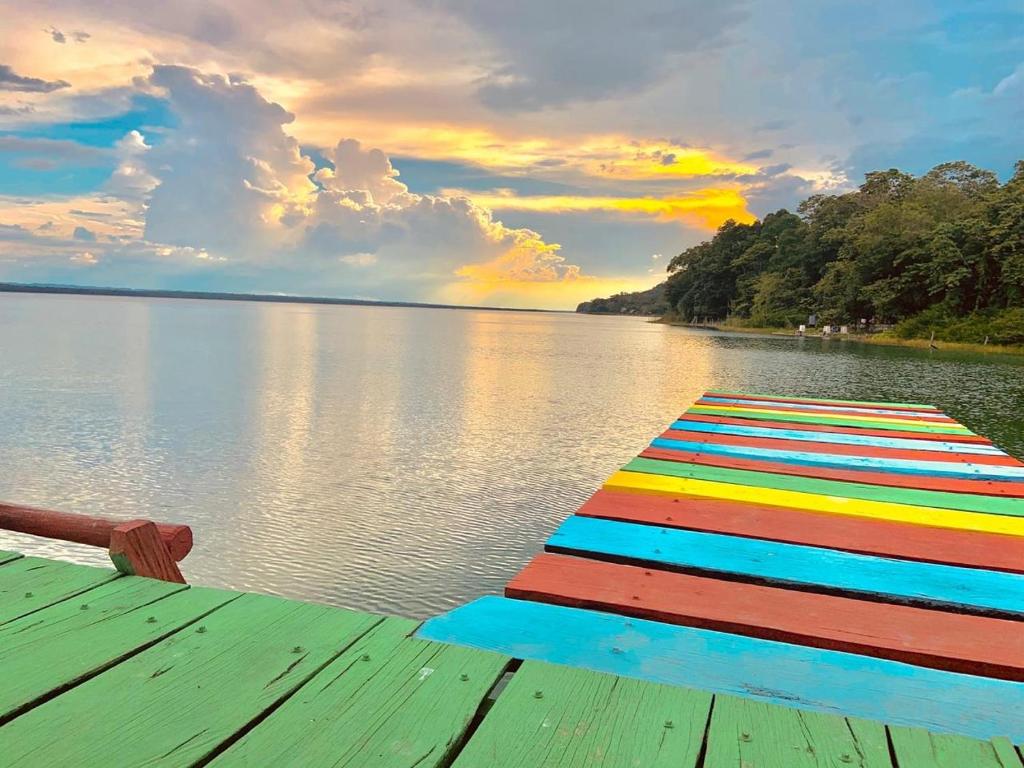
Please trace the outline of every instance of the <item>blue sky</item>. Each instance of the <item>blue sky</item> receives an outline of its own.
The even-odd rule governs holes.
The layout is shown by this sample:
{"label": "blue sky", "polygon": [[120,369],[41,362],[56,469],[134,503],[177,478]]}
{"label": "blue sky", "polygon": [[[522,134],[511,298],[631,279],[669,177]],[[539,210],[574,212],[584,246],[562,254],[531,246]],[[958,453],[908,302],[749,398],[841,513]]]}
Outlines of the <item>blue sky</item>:
{"label": "blue sky", "polygon": [[707,237],[727,218],[750,220],[816,192],[840,192],[857,185],[866,171],[893,166],[920,174],[940,162],[963,158],[1007,177],[1024,153],[1024,7],[1018,2],[805,2],[653,0],[627,5],[599,0],[526,0],[509,5],[465,0],[318,3],[184,2],[169,6],[123,2],[54,2],[35,7],[0,1],[8,33],[0,41],[0,280],[296,293],[566,308],[592,296],[647,287],[661,279],[668,257]]}

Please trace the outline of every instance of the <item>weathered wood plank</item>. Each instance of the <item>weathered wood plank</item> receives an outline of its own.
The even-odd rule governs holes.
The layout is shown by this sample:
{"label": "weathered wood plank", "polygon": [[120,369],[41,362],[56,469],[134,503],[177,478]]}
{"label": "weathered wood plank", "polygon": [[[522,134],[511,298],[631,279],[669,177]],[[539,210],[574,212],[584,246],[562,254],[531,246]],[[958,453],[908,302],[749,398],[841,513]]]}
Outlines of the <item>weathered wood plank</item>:
{"label": "weathered wood plank", "polygon": [[690,451],[675,445],[665,445],[666,441],[656,441],[655,445],[642,451],[639,458],[675,462],[717,468],[751,471],[803,478],[809,478],[877,486],[882,488],[911,489],[964,495],[968,494],[1024,500],[1024,478],[1001,478],[936,476],[919,472],[903,473],[892,470],[874,470],[864,467],[840,468],[770,459],[724,455],[711,451]]}
{"label": "weathered wood plank", "polygon": [[1007,739],[1000,738],[985,742],[955,735],[932,733],[922,729],[902,727],[890,727],[889,731],[894,753],[900,768],[1020,768],[1024,763]]}
{"label": "weathered wood plank", "polygon": [[[938,478],[949,478],[967,481],[990,480],[1006,482],[1015,480],[1018,487],[1024,487],[1024,466],[1002,466],[966,461],[949,461],[849,455],[812,451],[730,445],[714,440],[690,440],[659,437],[652,441],[651,448],[676,450],[680,455],[708,455],[793,465],[802,471],[806,468],[824,468],[842,470],[856,470],[866,473],[885,473],[898,475],[923,476],[927,479]],[[970,493],[976,485],[967,484],[959,487]]]}
{"label": "weathered wood plank", "polygon": [[576,669],[528,661],[522,665],[454,764],[454,768],[627,768],[695,768],[700,753],[711,704],[711,695],[701,691],[652,684]]}
{"label": "weathered wood plank", "polygon": [[485,698],[510,661],[507,656],[409,638],[419,622],[389,617],[321,671],[267,719],[214,761],[215,766],[339,766],[386,768],[428,768],[447,764]]}
{"label": "weathered wood plank", "polygon": [[627,471],[785,491],[790,491],[868,501],[1019,517],[1024,518],[1024,499],[1003,497],[977,496],[971,494],[879,486],[862,483],[781,474],[770,472],[716,467],[637,457],[625,465],[622,471]]}
{"label": "weathered wood plank", "polygon": [[626,471],[620,471],[612,474],[603,487],[610,490],[678,497],[694,497],[773,506],[819,513],[885,520],[918,525],[1014,536],[1024,536],[1024,518],[1006,515],[992,514],[856,499],[845,497],[741,485],[729,483]]}
{"label": "weathered wood plank", "polygon": [[707,428],[726,429],[728,434],[742,434],[754,436],[815,440],[821,442],[831,442],[909,448],[927,449],[922,444],[934,444],[933,450],[998,454],[1003,453],[986,438],[976,435],[949,435],[828,425],[798,424],[687,412],[674,423],[674,428],[697,430],[700,424]]}
{"label": "weathered wood plank", "polygon": [[0,569],[0,625],[39,610],[53,604],[85,592],[119,577],[117,571],[31,557],[17,559]]}
{"label": "weathered wood plank", "polygon": [[936,410],[921,410],[890,408],[866,405],[851,406],[834,404],[830,405],[818,403],[781,401],[777,400],[729,397],[706,394],[700,398],[699,402],[770,407],[780,407],[784,406],[788,409],[795,409],[816,412],[846,412],[865,415],[872,414],[912,417],[927,419],[941,418],[946,419],[950,418],[940,411]]}
{"label": "weathered wood plank", "polygon": [[80,599],[68,599],[0,627],[0,667],[3,671],[3,684],[0,688],[0,723],[40,700],[96,674],[129,655],[152,644],[237,597],[238,593],[198,588],[141,578],[120,578],[95,588]]}
{"label": "weathered wood plank", "polygon": [[722,416],[801,424],[817,424],[830,426],[855,427],[878,430],[951,435],[975,435],[969,429],[954,422],[940,425],[908,419],[851,416],[853,415],[814,415],[781,410],[732,406],[708,406],[696,405],[689,408],[685,414],[696,414]]}
{"label": "weathered wood plank", "polygon": [[19,553],[12,552],[0,551],[0,565],[16,560],[22,557]]}
{"label": "weathered wood plank", "polygon": [[817,712],[775,706],[759,701],[718,694],[715,699],[708,735],[707,750],[704,764],[705,768],[721,768],[739,766],[754,768],[819,768],[823,766],[855,766],[859,768],[888,768],[892,767],[884,724],[861,720],[853,728],[845,717]]}
{"label": "weathered wood plank", "polygon": [[760,393],[741,393],[728,390],[709,390],[705,395],[727,397],[747,400],[756,399],[788,403],[803,403],[872,408],[893,408],[929,412],[940,412],[937,407],[930,404],[866,401],[858,401],[839,399],[786,397]]}
{"label": "weathered wood plank", "polygon": [[[203,620],[55,698],[32,709],[0,728],[0,751],[8,765],[73,765],[77,768],[150,765],[189,766],[210,756],[216,749],[273,708],[382,619],[373,616],[264,596],[246,594],[217,610]],[[55,738],[55,734],[80,734],[81,738]]]}
{"label": "weathered wood plank", "polygon": [[726,534],[834,549],[856,553],[1019,573],[1024,573],[1024,537],[992,534],[955,529],[930,527],[870,518],[828,514],[714,499],[677,497],[599,490],[577,511],[576,515]]}
{"label": "weathered wood plank", "polygon": [[908,423],[925,425],[965,427],[954,419],[942,413],[927,413],[878,409],[859,409],[847,407],[833,407],[817,405],[769,403],[737,400],[725,401],[713,398],[701,397],[690,407],[715,408],[739,412],[798,414],[808,417],[850,418],[859,423],[873,422],[903,424]]}
{"label": "weathered wood plank", "polygon": [[[808,453],[841,455],[848,457],[918,461],[923,463],[946,462],[961,464],[970,463],[987,468],[998,467],[1024,468],[1024,463],[1005,453],[984,451],[960,452],[941,447],[948,444],[919,441],[923,447],[905,448],[817,441],[813,439],[788,439],[776,436],[767,437],[730,434],[720,431],[692,431],[670,428],[661,434],[660,438],[747,448],[764,448]],[[705,427],[717,426],[701,423]]]}
{"label": "weathered wood plank", "polygon": [[924,668],[898,662],[572,608],[498,597],[485,597],[425,622],[417,634],[424,639],[463,644],[516,657],[585,668],[639,679],[744,696],[772,703],[988,739],[1001,736],[1024,741],[1024,684]]}
{"label": "weathered wood plank", "polygon": [[550,536],[546,550],[637,563],[674,570],[720,574],[733,579],[789,586],[817,591],[861,596],[882,601],[1004,615],[1024,620],[1024,575],[876,557],[826,549],[708,533],[571,516]]}
{"label": "weathered wood plank", "polygon": [[891,659],[951,671],[1024,681],[1024,626],[1011,621],[764,586],[554,554],[541,554],[534,558],[505,588],[508,597],[604,611],[623,615]]}

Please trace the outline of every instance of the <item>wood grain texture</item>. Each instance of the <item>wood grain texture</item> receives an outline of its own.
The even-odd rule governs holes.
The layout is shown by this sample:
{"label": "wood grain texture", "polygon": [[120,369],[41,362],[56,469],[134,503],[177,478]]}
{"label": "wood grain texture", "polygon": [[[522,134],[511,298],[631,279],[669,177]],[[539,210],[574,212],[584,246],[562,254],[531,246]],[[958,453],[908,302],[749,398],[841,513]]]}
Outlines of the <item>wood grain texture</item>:
{"label": "wood grain texture", "polygon": [[1024,763],[1009,741],[1004,738],[997,738],[990,741],[981,741],[950,734],[931,733],[922,729],[902,727],[890,727],[889,731],[894,753],[900,768],[1021,768]]}
{"label": "wood grain texture", "polygon": [[699,408],[717,408],[731,410],[741,413],[748,411],[759,413],[799,414],[810,418],[819,417],[840,419],[849,418],[858,423],[905,424],[928,425],[966,429],[963,425],[942,413],[918,413],[906,411],[900,412],[877,409],[868,410],[845,407],[828,407],[816,405],[796,404],[782,404],[709,398],[699,398],[692,407]]}
{"label": "wood grain texture", "polygon": [[613,474],[602,487],[610,490],[678,497],[703,498],[784,507],[812,512],[885,520],[918,525],[1005,535],[1024,536],[1024,519],[1019,517],[916,506],[794,491],[782,490],[635,472],[621,471]]}
{"label": "wood grain texture", "polygon": [[3,684],[0,688],[0,722],[43,698],[70,687],[174,632],[237,597],[237,593],[197,588],[189,590],[186,586],[128,576],[97,587],[79,599],[66,600],[0,627],[0,667],[3,671]]}
{"label": "wood grain texture", "polygon": [[874,414],[911,417],[926,419],[937,419],[947,420],[951,418],[939,410],[919,410],[863,405],[847,405],[798,402],[784,402],[776,400],[744,398],[732,398],[719,396],[711,394],[704,394],[698,402],[769,407],[784,407],[788,410],[793,409],[814,412],[846,412],[855,414],[870,415]]}
{"label": "wood grain texture", "polygon": [[[77,768],[156,765],[163,767],[190,766],[203,759],[281,701],[380,621],[378,617],[247,593],[197,623],[0,727],[0,752],[9,766],[72,765]],[[54,738],[55,734],[87,734],[87,738]]]}
{"label": "wood grain texture", "polygon": [[707,692],[657,685],[576,669],[529,661],[522,665],[454,764],[454,768],[684,768],[697,767],[712,698]]}
{"label": "wood grain texture", "polygon": [[141,576],[176,583],[186,582],[169,550],[162,538],[157,527],[153,522],[144,520],[134,520],[117,526],[111,531],[109,555],[117,570],[123,574]]}
{"label": "wood grain texture", "polygon": [[997,479],[973,477],[944,477],[917,472],[901,473],[892,468],[882,471],[864,467],[846,468],[815,466],[802,462],[724,455],[711,451],[690,451],[656,441],[656,445],[641,451],[640,458],[677,462],[702,466],[760,472],[804,478],[812,478],[878,486],[886,488],[902,488],[950,493],[1024,499],[1024,478],[1012,479]]}
{"label": "wood grain texture", "polygon": [[368,633],[306,684],[266,720],[214,761],[214,766],[349,766],[353,768],[428,768],[449,764],[449,759],[462,740],[477,710],[510,661],[507,656],[409,638],[419,622],[389,617]]}
{"label": "wood grain texture", "polygon": [[847,427],[856,427],[877,430],[950,435],[974,435],[967,428],[953,422],[946,424],[923,423],[919,420],[845,415],[814,415],[782,410],[733,406],[715,406],[695,405],[687,410],[685,414],[695,414],[725,416],[736,418],[747,418],[777,422]]}
{"label": "wood grain texture", "polygon": [[[938,455],[928,460],[836,454],[823,451],[810,451],[722,444],[719,440],[683,440],[660,437],[652,441],[651,448],[670,449],[686,455],[709,455],[790,465],[801,470],[809,468],[826,468],[844,470],[856,470],[866,473],[884,473],[897,476],[912,475],[924,476],[929,480],[936,478],[951,478],[963,480],[990,480],[1004,482],[1016,481],[1018,489],[1024,486],[1024,466],[1002,466],[973,462],[968,459],[942,461]],[[969,492],[973,486],[966,484],[960,487]]]}
{"label": "wood grain texture", "polygon": [[796,434],[816,434],[819,440],[826,440],[822,435],[837,437],[856,438],[855,442],[870,445],[888,445],[896,447],[911,447],[906,444],[937,443],[948,446],[944,449],[970,452],[974,450],[990,453],[1000,452],[987,438],[978,435],[958,434],[957,435],[895,430],[885,430],[862,427],[848,427],[808,423],[789,423],[764,419],[740,418],[730,416],[705,414],[688,411],[680,417],[676,424],[691,425],[678,428],[696,428],[692,425],[703,424],[714,426],[756,430],[756,434],[775,433],[780,436]]}
{"label": "wood grain texture", "polygon": [[988,739],[1003,735],[1017,741],[1024,739],[1024,684],[930,669],[886,660],[572,608],[497,597],[485,597],[425,622],[417,634],[425,639],[462,644],[525,659],[539,660],[657,682],[743,696],[771,703]]}
{"label": "wood grain texture", "polygon": [[708,466],[637,457],[626,464],[622,470],[628,471],[786,491],[790,491],[868,501],[1019,517],[1024,518],[1024,499],[984,496],[907,488],[884,487],[865,483],[796,476],[771,472]]}
{"label": "wood grain texture", "polygon": [[[897,448],[856,443],[824,442],[813,439],[820,436],[815,433],[805,439],[787,439],[777,436],[754,437],[742,434],[729,434],[717,429],[709,430],[717,425],[694,424],[703,431],[669,429],[661,434],[660,438],[743,448],[748,447],[862,458],[873,458],[881,460],[909,460],[923,463],[946,462],[959,464],[968,463],[989,469],[996,467],[1024,468],[1024,463],[1007,454],[988,451],[956,452],[957,445],[929,442],[922,442],[914,447]],[[946,444],[951,450],[942,449]]]}
{"label": "wood grain texture", "polygon": [[892,768],[884,724],[863,720],[857,721],[855,726],[842,716],[781,707],[749,699],[718,695],[715,699],[708,735],[707,751],[704,763],[705,768],[733,768],[737,766],[755,768],[820,768],[824,766],[854,766],[858,768]]}
{"label": "wood grain texture", "polygon": [[534,558],[505,588],[507,597],[610,612],[621,615],[891,659],[950,671],[1024,681],[1024,626],[1011,621],[798,591],[554,554],[541,554]]}
{"label": "wood grain texture", "polygon": [[0,569],[0,625],[85,592],[121,576],[116,571],[32,557],[25,557],[14,560]]}
{"label": "wood grain texture", "polygon": [[769,506],[712,499],[677,497],[599,490],[577,511],[577,515],[725,534],[797,544],[802,544],[864,554],[985,569],[1024,573],[1024,537],[931,527],[869,518],[826,514]]}
{"label": "wood grain texture", "polygon": [[825,549],[707,533],[574,516],[567,519],[548,539],[545,550],[643,564],[650,568],[717,574],[721,577],[786,586],[813,591],[854,595],[861,598],[978,613],[997,614],[1024,621],[1024,575],[884,558]]}

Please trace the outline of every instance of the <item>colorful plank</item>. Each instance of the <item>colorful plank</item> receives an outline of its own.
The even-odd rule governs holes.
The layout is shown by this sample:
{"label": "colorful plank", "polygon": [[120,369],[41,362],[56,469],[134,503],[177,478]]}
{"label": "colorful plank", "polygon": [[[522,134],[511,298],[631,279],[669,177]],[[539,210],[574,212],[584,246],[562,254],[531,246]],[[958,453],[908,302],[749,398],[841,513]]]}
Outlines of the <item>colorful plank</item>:
{"label": "colorful plank", "polygon": [[781,397],[759,393],[739,393],[726,390],[709,390],[706,395],[727,397],[748,400],[755,399],[786,403],[795,403],[845,406],[867,408],[894,408],[927,412],[940,412],[934,405],[926,404],[894,402],[858,401],[837,399]]}
{"label": "colorful plank", "polygon": [[863,720],[850,720],[836,715],[778,707],[759,701],[731,696],[717,695],[707,737],[707,749],[704,765],[708,768],[735,766],[742,768],[815,768],[850,765],[862,768],[892,768],[885,728],[882,724]]}
{"label": "colorful plank", "polygon": [[377,768],[427,768],[449,765],[484,699],[511,660],[506,656],[455,646],[438,644],[410,638],[418,622],[390,617],[369,632],[309,681],[265,721],[212,762],[216,767],[265,765],[280,766],[373,766]]}
{"label": "colorful plank", "polygon": [[1024,618],[1024,575],[884,558],[755,539],[574,516],[566,519],[547,541],[546,550],[633,563],[657,564],[650,566],[684,571],[714,573],[738,580],[752,580],[824,592],[859,595],[876,600]]}
{"label": "colorful plank", "polygon": [[4,670],[0,696],[0,723],[43,699],[71,687],[197,620],[216,608],[238,597],[237,593],[197,588],[137,577],[126,577],[98,586],[80,599],[69,599],[0,627],[0,667]]}
{"label": "colorful plank", "polygon": [[765,586],[554,554],[541,554],[534,558],[505,588],[507,597],[596,610],[664,622],[891,659],[951,671],[1024,681],[1024,628],[1017,622]]}
{"label": "colorful plank", "polygon": [[[925,419],[950,419],[940,411],[921,411],[863,406],[853,406],[831,405],[808,403],[788,403],[786,408],[818,412],[847,412],[855,414],[876,414],[880,415],[914,417]],[[781,407],[780,401],[746,399],[722,397],[711,395],[704,395],[698,402],[723,404],[774,407]]]}
{"label": "colorful plank", "polygon": [[907,432],[949,435],[974,435],[966,427],[953,423],[940,425],[908,419],[889,419],[851,416],[829,415],[813,415],[769,409],[726,406],[704,406],[696,405],[687,410],[686,414],[725,416],[801,424],[814,424],[831,426],[868,428],[878,430],[895,430]]}
{"label": "colorful plank", "polygon": [[[965,452],[975,451],[1002,454],[987,438],[975,435],[958,435],[936,434],[890,430],[879,430],[860,427],[843,427],[815,424],[798,424],[759,419],[735,418],[727,416],[708,415],[687,411],[675,424],[706,424],[756,430],[753,434],[761,436],[791,437],[794,433],[807,435],[805,439],[823,441],[844,442],[834,437],[858,438],[854,443],[900,447],[920,447],[924,443],[938,443],[950,450]],[[681,430],[695,426],[680,426]]]}
{"label": "colorful plank", "polygon": [[921,728],[889,727],[889,731],[892,753],[900,768],[1022,768],[1024,761],[1007,739],[997,738],[990,741],[978,741],[951,734],[931,733]]}
{"label": "colorful plank", "polygon": [[1024,739],[1024,684],[925,668],[893,661],[591,611],[499,597],[484,597],[426,622],[418,632],[420,638],[466,645],[525,659],[539,660],[668,684],[738,695],[777,704],[989,739],[1002,736],[1015,740]]}
{"label": "colorful plank", "polygon": [[908,423],[920,425],[951,426],[966,429],[962,424],[940,412],[926,414],[911,412],[899,412],[880,410],[867,411],[862,409],[788,404],[758,403],[747,401],[720,402],[713,398],[701,397],[691,407],[699,408],[715,408],[733,410],[742,413],[746,411],[768,413],[799,414],[812,418],[819,417],[851,418],[860,423],[877,421],[882,424],[898,423]]}
{"label": "colorful plank", "polygon": [[85,566],[33,557],[23,557],[15,560],[0,568],[0,625],[35,612],[50,605],[80,594],[120,577],[116,571]]}
{"label": "colorful plank", "polygon": [[456,761],[453,768],[594,768],[699,768],[701,753],[713,696],[706,692],[660,685],[528,660],[521,666]]}
{"label": "colorful plank", "polygon": [[[382,619],[377,617],[259,595],[244,595],[210,614],[200,624],[175,634],[143,652],[18,717],[0,728],[0,752],[8,765],[71,765],[81,768],[139,765],[191,766],[212,756],[215,751],[281,702]],[[69,733],[80,734],[82,738],[54,738]]]}
{"label": "colorful plank", "polygon": [[0,565],[16,560],[22,557],[19,553],[0,551]]}
{"label": "colorful plank", "polygon": [[677,497],[599,490],[577,511],[577,515],[703,531],[796,544],[802,544],[871,555],[1020,573],[1024,573],[1024,537],[990,534],[972,531],[930,527],[870,518],[816,513],[792,509],[712,499]]}
{"label": "colorful plank", "polygon": [[919,475],[928,478],[952,478],[1009,482],[1014,481],[1024,489],[1024,466],[997,466],[969,461],[943,460],[939,457],[923,460],[918,458],[906,459],[892,457],[882,458],[871,456],[766,447],[734,445],[711,440],[659,437],[652,441],[652,448],[674,450],[686,455],[709,455],[777,463],[785,463],[800,468],[826,468],[905,475]]}
{"label": "colorful plank", "polygon": [[978,496],[967,494],[904,488],[874,486],[863,483],[794,476],[768,472],[706,466],[637,457],[623,467],[624,471],[730,484],[782,491],[789,491],[867,501],[1010,516],[1024,518],[1024,500],[1017,498]]}
{"label": "colorful plank", "polygon": [[1024,499],[1024,479],[998,479],[971,477],[945,477],[918,473],[904,473],[874,470],[865,467],[841,468],[814,466],[802,463],[725,455],[711,451],[688,451],[675,445],[666,445],[667,441],[656,440],[655,445],[641,452],[640,458],[680,462],[684,464],[744,470],[799,477],[857,483],[887,487]]}

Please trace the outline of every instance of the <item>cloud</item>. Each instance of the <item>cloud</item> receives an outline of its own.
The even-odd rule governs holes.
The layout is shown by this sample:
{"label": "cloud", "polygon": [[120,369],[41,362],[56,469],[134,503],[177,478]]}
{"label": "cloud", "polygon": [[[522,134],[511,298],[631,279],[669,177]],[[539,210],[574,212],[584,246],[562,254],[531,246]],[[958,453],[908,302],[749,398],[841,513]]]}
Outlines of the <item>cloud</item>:
{"label": "cloud", "polygon": [[80,225],[75,227],[73,234],[73,238],[76,240],[91,242],[96,242],[96,233],[85,227]]}
{"label": "cloud", "polygon": [[74,263],[86,266],[96,266],[99,262],[99,258],[91,252],[87,251],[83,251],[75,254],[70,257],[70,261],[74,262]]}
{"label": "cloud", "polygon": [[698,0],[649,0],[640,5],[590,0],[565,0],[556,4],[545,0],[523,0],[513,3],[479,2],[475,0],[445,0],[440,4],[484,37],[495,48],[487,73],[481,78],[477,92],[484,103],[497,110],[535,110],[582,101],[593,101],[646,89],[663,78],[678,62],[679,56],[711,50],[726,41],[730,28],[747,15],[744,1],[724,0],[711,4]]}
{"label": "cloud", "polygon": [[68,40],[68,35],[76,43],[84,43],[92,36],[88,33],[80,30],[76,30],[67,34],[56,28],[51,26],[43,30],[49,35],[53,42],[61,44],[66,44]]}
{"label": "cloud", "polygon": [[70,83],[64,80],[47,81],[39,78],[22,76],[15,73],[10,66],[0,64],[0,90],[4,90],[31,93],[47,93],[57,90],[70,87]]}

